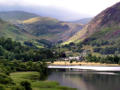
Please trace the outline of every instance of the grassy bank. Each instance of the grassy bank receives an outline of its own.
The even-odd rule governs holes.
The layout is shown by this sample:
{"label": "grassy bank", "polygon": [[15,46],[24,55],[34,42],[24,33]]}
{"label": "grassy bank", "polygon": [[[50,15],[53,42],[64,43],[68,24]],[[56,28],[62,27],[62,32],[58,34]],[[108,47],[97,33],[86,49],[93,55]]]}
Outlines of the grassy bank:
{"label": "grassy bank", "polygon": [[19,85],[21,81],[29,81],[30,82],[32,86],[32,90],[77,90],[75,89],[74,89],[66,87],[60,86],[58,82],[50,81],[39,81],[38,78],[38,74],[40,73],[36,72],[14,72],[16,73],[11,73],[10,75],[11,77],[17,85]]}
{"label": "grassy bank", "polygon": [[120,66],[119,64],[110,64],[102,63],[88,62],[78,62],[74,61],[71,63],[68,61],[56,61],[53,63],[48,63],[51,65],[76,65],[89,66]]}

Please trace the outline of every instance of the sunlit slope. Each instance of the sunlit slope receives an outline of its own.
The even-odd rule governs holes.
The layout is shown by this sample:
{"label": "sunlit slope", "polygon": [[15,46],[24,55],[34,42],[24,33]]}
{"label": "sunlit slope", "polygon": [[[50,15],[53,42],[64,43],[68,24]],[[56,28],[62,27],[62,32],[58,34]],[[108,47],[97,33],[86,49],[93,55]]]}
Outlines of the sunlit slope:
{"label": "sunlit slope", "polygon": [[[35,14],[21,11],[10,11],[8,12],[0,12],[0,16],[3,20],[13,24],[15,26],[19,29],[21,29],[17,31],[22,33],[22,34],[17,35],[13,33],[12,34],[11,36],[10,32],[11,34],[11,31],[8,30],[8,32],[5,31],[4,33],[8,34],[5,36],[8,36],[12,37],[16,39],[16,36],[18,40],[18,36],[23,37],[23,42],[25,37],[25,41],[27,39],[35,40],[33,39],[39,39],[37,40],[44,39],[49,40],[53,42],[64,41],[68,40],[71,37],[77,32],[82,29],[83,25],[81,24],[65,22],[60,21],[54,18],[48,17],[42,17]],[[8,35],[9,33],[10,35]]]}
{"label": "sunlit slope", "polygon": [[[31,36],[27,34],[24,30],[22,30],[18,27],[9,23],[4,21],[0,19],[0,37],[2,37],[2,36],[7,38],[11,38],[17,41],[23,41],[31,39]],[[33,37],[32,36],[32,38],[33,38]]]}
{"label": "sunlit slope", "polygon": [[81,24],[77,24],[71,23],[62,22],[56,19],[48,17],[34,17],[36,18],[32,18],[25,20],[21,23],[21,27],[23,27],[26,31],[35,36],[41,39],[46,39],[54,42],[62,40],[62,41],[66,41],[68,39],[81,29],[83,26]]}
{"label": "sunlit slope", "polygon": [[37,22],[41,22],[39,21],[43,22],[47,22],[51,21],[51,23],[54,22],[55,23],[60,22],[58,20],[53,18],[47,17],[34,17],[29,19],[23,20],[23,22],[21,23],[27,24],[31,24]]}
{"label": "sunlit slope", "polygon": [[22,21],[30,18],[36,17],[39,16],[35,14],[22,11],[7,11],[5,12],[0,12],[0,18],[4,20],[5,21],[10,22],[15,24]]}
{"label": "sunlit slope", "polygon": [[85,39],[86,37],[86,35],[85,35],[87,31],[86,27],[87,29],[87,25],[82,29],[80,30],[71,37],[66,41],[62,44],[69,44],[71,42],[75,42],[76,43],[81,41]]}
{"label": "sunlit slope", "polygon": [[119,6],[120,8],[120,3],[118,3],[110,7],[103,11],[94,18],[93,18],[91,22],[89,23],[80,31],[68,40],[67,42],[78,42],[85,39],[88,41],[101,40],[117,41],[119,41],[120,39],[120,10]]}

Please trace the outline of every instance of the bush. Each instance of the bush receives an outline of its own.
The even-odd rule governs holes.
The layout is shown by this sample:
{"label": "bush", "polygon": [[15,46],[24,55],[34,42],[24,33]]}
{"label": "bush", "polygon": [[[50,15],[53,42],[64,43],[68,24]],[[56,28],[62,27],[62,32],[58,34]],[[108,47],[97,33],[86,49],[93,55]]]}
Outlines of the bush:
{"label": "bush", "polygon": [[73,63],[73,60],[71,60],[70,63]]}
{"label": "bush", "polygon": [[8,76],[2,73],[0,73],[0,84],[13,84],[13,80]]}
{"label": "bush", "polygon": [[5,90],[5,87],[2,85],[0,85],[0,90]]}
{"label": "bush", "polygon": [[120,59],[118,63],[120,66]]}
{"label": "bush", "polygon": [[32,90],[31,85],[31,83],[27,81],[23,81],[19,84],[21,84],[21,86],[23,86],[25,90]]}

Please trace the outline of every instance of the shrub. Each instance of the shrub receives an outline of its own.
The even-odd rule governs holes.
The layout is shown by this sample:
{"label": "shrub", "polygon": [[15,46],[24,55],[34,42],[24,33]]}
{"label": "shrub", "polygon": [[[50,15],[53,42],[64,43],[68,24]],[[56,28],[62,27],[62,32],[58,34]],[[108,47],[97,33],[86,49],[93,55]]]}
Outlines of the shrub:
{"label": "shrub", "polygon": [[5,87],[2,85],[0,85],[0,90],[5,90]]}
{"label": "shrub", "polygon": [[2,73],[0,73],[0,84],[13,84],[13,80],[8,76]]}
{"label": "shrub", "polygon": [[23,81],[19,84],[21,84],[21,86],[23,86],[25,90],[32,90],[31,85],[31,83],[27,81]]}

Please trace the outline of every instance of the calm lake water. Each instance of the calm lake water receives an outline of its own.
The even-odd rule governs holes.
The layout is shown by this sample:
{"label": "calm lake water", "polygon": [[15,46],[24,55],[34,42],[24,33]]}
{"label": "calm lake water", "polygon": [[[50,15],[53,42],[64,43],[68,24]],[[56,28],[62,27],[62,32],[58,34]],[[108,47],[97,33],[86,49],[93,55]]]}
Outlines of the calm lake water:
{"label": "calm lake water", "polygon": [[48,78],[48,80],[56,81],[60,83],[62,86],[66,86],[74,88],[77,88],[77,90],[120,90],[120,73],[108,72],[101,72],[87,71],[71,72],[67,71],[69,72],[53,72]]}

